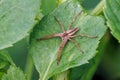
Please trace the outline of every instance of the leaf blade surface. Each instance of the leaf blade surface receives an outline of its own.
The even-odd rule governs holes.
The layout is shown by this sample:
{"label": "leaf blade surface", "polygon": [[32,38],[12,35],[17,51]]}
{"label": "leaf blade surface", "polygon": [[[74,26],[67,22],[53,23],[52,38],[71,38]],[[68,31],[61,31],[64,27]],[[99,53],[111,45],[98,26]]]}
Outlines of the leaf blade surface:
{"label": "leaf blade surface", "polygon": [[62,52],[61,60],[59,65],[57,65],[57,52],[61,42],[61,39],[56,37],[57,38],[52,38],[47,40],[37,41],[36,39],[53,34],[62,32],[60,27],[56,21],[55,22],[54,16],[56,16],[61,22],[64,25],[65,29],[66,30],[74,17],[76,15],[81,11],[81,7],[80,7],[79,3],[73,0],[74,1],[69,1],[62,4],[49,15],[43,18],[41,22],[35,27],[31,36],[31,42],[30,53],[31,53],[36,67],[38,72],[40,73],[40,80],[46,80],[52,76],[57,73],[59,73],[73,67],[79,66],[83,64],[88,63],[88,59],[89,60],[94,56],[96,52],[96,48],[98,47],[99,40],[101,39],[104,34],[106,30],[106,26],[104,24],[104,19],[101,17],[97,17],[83,14],[78,17],[78,18],[73,25],[72,28],[77,26],[80,30],[76,33],[79,34],[85,34],[93,36],[97,36],[97,38],[91,39],[93,38],[80,37],[76,37],[75,40],[80,46],[81,48],[84,52],[84,54],[83,54],[78,50],[74,44],[69,41],[65,47]]}

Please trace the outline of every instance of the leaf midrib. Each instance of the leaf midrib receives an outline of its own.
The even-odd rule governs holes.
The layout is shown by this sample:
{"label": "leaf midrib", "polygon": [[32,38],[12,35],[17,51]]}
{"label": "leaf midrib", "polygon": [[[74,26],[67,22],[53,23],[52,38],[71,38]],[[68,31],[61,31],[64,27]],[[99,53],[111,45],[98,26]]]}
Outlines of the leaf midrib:
{"label": "leaf midrib", "polygon": [[47,76],[51,66],[53,62],[55,57],[56,57],[56,54],[58,50],[57,48],[56,51],[52,54],[54,54],[50,61],[50,62],[45,72],[45,75],[42,76],[44,77],[40,80],[46,80],[46,76]]}

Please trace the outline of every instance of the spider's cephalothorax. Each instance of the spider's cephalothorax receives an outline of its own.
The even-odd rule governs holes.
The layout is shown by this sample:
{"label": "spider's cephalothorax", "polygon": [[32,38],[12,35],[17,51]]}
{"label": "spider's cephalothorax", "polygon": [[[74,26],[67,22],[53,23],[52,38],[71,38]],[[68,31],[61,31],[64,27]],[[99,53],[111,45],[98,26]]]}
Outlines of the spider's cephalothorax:
{"label": "spider's cephalothorax", "polygon": [[72,38],[74,35],[79,29],[77,28],[73,28],[75,29],[71,29],[66,31],[62,33],[61,32],[61,37],[63,41],[65,38],[68,39]]}
{"label": "spider's cephalothorax", "polygon": [[81,47],[77,44],[76,40],[75,42],[73,38],[78,36],[82,36],[91,38],[95,38],[97,36],[91,36],[84,34],[74,34],[79,30],[78,27],[76,27],[72,29],[71,28],[73,24],[77,18],[81,13],[82,12],[79,13],[74,17],[72,21],[68,27],[69,28],[65,31],[63,24],[55,17],[55,19],[58,23],[60,26],[62,30],[62,33],[53,34],[48,36],[46,36],[42,38],[37,39],[38,41],[51,38],[55,37],[59,37],[63,40],[62,41],[59,48],[57,58],[57,64],[59,64],[60,60],[60,58],[62,50],[68,41],[68,40],[72,42],[72,44],[73,42],[75,46],[83,53],[83,51],[79,48]]}

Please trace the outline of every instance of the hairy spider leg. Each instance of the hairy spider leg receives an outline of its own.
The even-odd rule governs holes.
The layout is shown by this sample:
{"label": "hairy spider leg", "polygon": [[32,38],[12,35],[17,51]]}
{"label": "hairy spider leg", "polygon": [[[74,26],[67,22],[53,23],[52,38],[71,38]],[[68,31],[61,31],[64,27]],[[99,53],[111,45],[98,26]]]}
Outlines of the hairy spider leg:
{"label": "hairy spider leg", "polygon": [[55,19],[60,26],[62,30],[63,34],[65,31],[63,24],[58,20],[60,19],[58,19],[54,16]]}
{"label": "hairy spider leg", "polygon": [[39,41],[47,39],[56,37],[60,37],[61,35],[61,33],[57,33],[59,34],[54,34],[47,36],[37,39],[37,41]]}
{"label": "hairy spider leg", "polygon": [[97,36],[91,36],[84,34],[77,34],[70,37],[69,41],[70,40],[82,53],[84,53],[80,47],[77,42],[72,39],[71,38],[78,37],[78,36],[91,38],[97,38]]}
{"label": "hairy spider leg", "polygon": [[80,49],[80,52],[84,53],[82,49],[80,47],[77,42],[72,39],[68,39],[78,48],[79,51]]}
{"label": "hairy spider leg", "polygon": [[97,36],[92,36],[84,34],[77,34],[70,37],[73,38],[78,36],[91,38],[97,38]]}
{"label": "hairy spider leg", "polygon": [[72,21],[68,27],[67,31],[68,30],[71,29],[71,28],[73,24],[81,13],[82,13],[82,11],[80,12],[74,17]]}
{"label": "hairy spider leg", "polygon": [[[58,34],[54,34],[47,36],[37,39],[37,41],[43,40],[55,37],[61,37],[61,34],[59,32]],[[61,27],[63,34],[65,31],[63,24],[54,16],[55,19],[60,26]]]}
{"label": "hairy spider leg", "polygon": [[58,65],[60,61],[61,53],[62,51],[65,46],[66,42],[67,44],[68,39],[64,39],[66,40],[62,41],[62,43],[61,43],[59,48],[58,51],[57,59],[57,63]]}

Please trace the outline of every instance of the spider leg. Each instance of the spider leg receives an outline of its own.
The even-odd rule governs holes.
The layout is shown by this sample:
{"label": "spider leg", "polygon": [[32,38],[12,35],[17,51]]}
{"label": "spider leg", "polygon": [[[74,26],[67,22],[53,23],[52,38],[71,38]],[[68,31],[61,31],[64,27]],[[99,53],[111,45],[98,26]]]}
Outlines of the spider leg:
{"label": "spider leg", "polygon": [[47,39],[56,37],[60,37],[62,35],[59,33],[57,34],[55,34],[47,36],[37,39],[35,40],[39,41]]}
{"label": "spider leg", "polygon": [[84,34],[76,34],[78,35],[74,35],[70,37],[73,38],[78,36],[91,38],[97,38],[97,36],[92,36]]}
{"label": "spider leg", "polygon": [[68,31],[72,26],[73,24],[81,13],[82,13],[82,11],[80,12],[74,17],[72,21],[68,27]]}
{"label": "spider leg", "polygon": [[66,39],[62,40],[62,44],[61,42],[58,52],[57,59],[57,64],[59,64],[61,55],[61,53],[64,47],[68,40]]}
{"label": "spider leg", "polygon": [[77,42],[72,39],[69,38],[69,39],[78,49],[79,51],[80,49],[80,52],[84,53],[81,49]]}
{"label": "spider leg", "polygon": [[66,32],[65,31],[63,24],[57,19],[58,18],[54,16],[55,19],[60,26],[62,30],[62,32]]}

